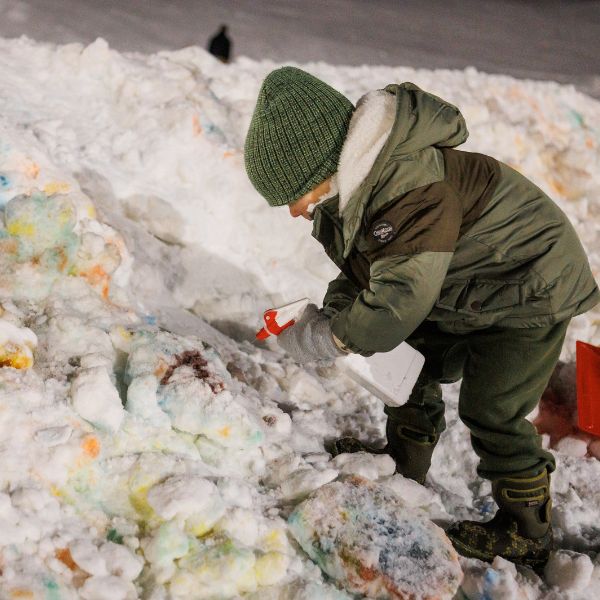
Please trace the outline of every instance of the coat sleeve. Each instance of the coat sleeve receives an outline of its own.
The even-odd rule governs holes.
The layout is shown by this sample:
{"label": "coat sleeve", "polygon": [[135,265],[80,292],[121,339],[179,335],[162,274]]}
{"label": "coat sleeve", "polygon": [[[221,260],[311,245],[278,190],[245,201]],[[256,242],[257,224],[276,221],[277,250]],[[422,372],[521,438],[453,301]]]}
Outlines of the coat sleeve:
{"label": "coat sleeve", "polygon": [[337,278],[333,280],[329,283],[328,288],[323,300],[323,310],[324,314],[331,318],[353,303],[361,290],[355,285],[341,272]]}
{"label": "coat sleeve", "polygon": [[349,351],[364,355],[390,351],[404,341],[430,313],[440,293],[453,252],[424,252],[411,256],[395,256],[379,260],[372,264],[370,276],[369,289],[361,291],[351,304],[332,317],[332,331]]}
{"label": "coat sleeve", "polygon": [[[370,246],[367,250],[370,264],[368,289],[362,290],[352,303],[332,317],[332,332],[350,351],[365,355],[392,350],[407,338],[428,316],[439,297],[459,236],[462,219],[462,206],[453,189],[442,181],[407,193],[373,220],[367,233]],[[392,234],[383,244],[378,229],[382,224],[390,227]]]}

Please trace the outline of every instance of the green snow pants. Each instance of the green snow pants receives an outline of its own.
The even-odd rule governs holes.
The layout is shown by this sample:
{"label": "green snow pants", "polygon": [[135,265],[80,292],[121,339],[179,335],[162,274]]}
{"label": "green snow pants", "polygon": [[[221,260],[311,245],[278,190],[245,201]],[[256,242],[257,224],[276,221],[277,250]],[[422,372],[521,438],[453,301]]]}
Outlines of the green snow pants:
{"label": "green snow pants", "polygon": [[440,383],[450,383],[462,378],[459,400],[459,416],[469,429],[473,448],[480,459],[478,470],[480,476],[491,480],[508,475],[526,477],[537,475],[547,467],[550,473],[556,468],[552,454],[541,448],[541,439],[535,428],[526,418],[538,403],[558,360],[569,321],[568,319],[551,326],[522,329],[512,329],[493,327],[462,335],[443,332],[432,322],[426,321],[405,341],[425,355],[425,365],[407,403],[400,407],[386,407],[385,411],[390,419],[427,434],[439,434],[445,429],[444,408]]}

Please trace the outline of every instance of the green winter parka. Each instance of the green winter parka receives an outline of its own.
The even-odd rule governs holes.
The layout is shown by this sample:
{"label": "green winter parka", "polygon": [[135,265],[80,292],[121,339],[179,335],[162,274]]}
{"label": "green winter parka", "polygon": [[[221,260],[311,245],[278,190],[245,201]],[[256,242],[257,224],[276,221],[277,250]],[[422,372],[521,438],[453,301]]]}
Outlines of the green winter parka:
{"label": "green winter parka", "polygon": [[332,333],[351,351],[365,355],[388,351],[400,344],[425,320],[436,321],[441,330],[458,334],[489,327],[526,328],[547,326],[591,309],[600,299],[600,295],[583,248],[568,218],[544,192],[515,170],[488,156],[455,150],[469,135],[459,109],[407,82],[367,94],[356,107],[340,159],[337,176],[340,193],[315,207],[313,234],[342,273],[329,284],[323,309],[332,319]]}

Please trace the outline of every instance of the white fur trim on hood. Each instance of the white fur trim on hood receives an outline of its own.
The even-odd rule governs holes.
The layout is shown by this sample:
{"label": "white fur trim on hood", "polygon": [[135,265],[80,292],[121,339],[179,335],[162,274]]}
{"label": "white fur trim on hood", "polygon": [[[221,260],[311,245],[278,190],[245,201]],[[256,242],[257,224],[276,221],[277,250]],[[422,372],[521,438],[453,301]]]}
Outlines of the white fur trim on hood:
{"label": "white fur trim on hood", "polygon": [[396,96],[383,90],[376,90],[368,93],[360,99],[350,121],[349,128],[340,156],[337,177],[340,197],[339,204],[339,211],[341,215],[353,194],[367,176],[389,136],[395,120],[396,106]]}

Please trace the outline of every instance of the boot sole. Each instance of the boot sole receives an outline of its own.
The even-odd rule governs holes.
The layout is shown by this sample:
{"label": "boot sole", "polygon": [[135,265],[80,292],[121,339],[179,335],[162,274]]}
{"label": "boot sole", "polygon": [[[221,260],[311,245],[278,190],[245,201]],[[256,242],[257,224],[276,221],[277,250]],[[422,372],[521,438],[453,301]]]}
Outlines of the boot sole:
{"label": "boot sole", "polygon": [[[460,541],[448,536],[456,551],[462,556],[469,558],[474,558],[486,562],[491,563],[494,559],[496,555],[490,557],[490,555],[478,551],[466,545]],[[543,558],[514,558],[501,557],[515,564],[529,567],[535,571],[538,574],[543,571],[549,557],[548,555]]]}

